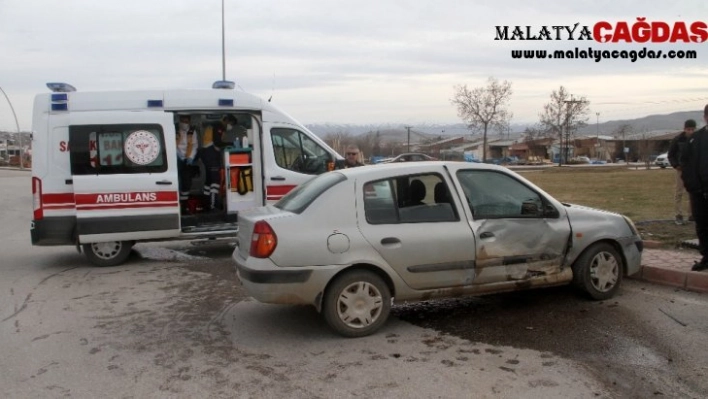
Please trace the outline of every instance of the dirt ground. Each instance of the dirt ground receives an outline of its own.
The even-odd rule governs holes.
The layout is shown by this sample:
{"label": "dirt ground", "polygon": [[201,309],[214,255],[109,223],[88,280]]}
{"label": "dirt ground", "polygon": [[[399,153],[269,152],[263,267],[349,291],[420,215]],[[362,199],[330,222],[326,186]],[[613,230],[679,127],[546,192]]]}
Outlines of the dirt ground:
{"label": "dirt ground", "polygon": [[644,240],[657,241],[661,243],[661,247],[667,249],[679,248],[682,242],[696,238],[695,227],[695,223],[691,222],[686,222],[682,225],[676,225],[673,220],[662,220],[658,221],[635,222],[636,226]]}

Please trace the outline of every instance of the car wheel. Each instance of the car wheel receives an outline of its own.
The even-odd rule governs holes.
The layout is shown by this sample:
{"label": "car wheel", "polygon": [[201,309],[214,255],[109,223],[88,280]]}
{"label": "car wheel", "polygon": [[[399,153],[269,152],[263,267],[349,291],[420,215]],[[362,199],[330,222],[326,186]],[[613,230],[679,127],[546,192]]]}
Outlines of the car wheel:
{"label": "car wheel", "polygon": [[623,274],[622,265],[622,259],[614,247],[606,243],[599,243],[591,246],[582,254],[572,266],[573,274],[573,282],[579,288],[587,292],[592,299],[598,300],[602,300],[610,298],[615,295],[621,284]]}
{"label": "car wheel", "polygon": [[104,242],[85,244],[83,246],[83,250],[88,260],[96,266],[103,267],[119,265],[126,261],[130,253],[134,242],[126,241],[112,241],[110,242]]}
{"label": "car wheel", "polygon": [[328,324],[338,333],[347,337],[360,337],[372,334],[385,323],[389,315],[391,307],[391,296],[389,288],[381,278],[375,274],[367,271],[359,270],[343,274],[330,284],[326,292],[324,300],[323,315]]}

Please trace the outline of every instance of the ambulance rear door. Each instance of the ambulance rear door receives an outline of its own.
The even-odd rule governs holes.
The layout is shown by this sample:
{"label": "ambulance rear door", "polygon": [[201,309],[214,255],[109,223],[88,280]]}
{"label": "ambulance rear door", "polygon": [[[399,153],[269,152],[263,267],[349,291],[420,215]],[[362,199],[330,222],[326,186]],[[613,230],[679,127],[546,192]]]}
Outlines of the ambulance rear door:
{"label": "ambulance rear door", "polygon": [[81,243],[142,240],[175,237],[180,234],[180,214],[176,157],[175,129],[172,115],[164,112],[115,112],[100,112],[76,113],[71,115],[69,130],[71,167],[76,207],[78,237]]}

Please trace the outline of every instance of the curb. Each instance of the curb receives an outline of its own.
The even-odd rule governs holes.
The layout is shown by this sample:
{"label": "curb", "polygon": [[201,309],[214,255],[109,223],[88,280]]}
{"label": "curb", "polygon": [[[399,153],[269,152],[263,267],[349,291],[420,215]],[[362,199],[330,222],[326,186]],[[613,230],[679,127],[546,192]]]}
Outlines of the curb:
{"label": "curb", "polygon": [[21,169],[17,167],[8,167],[2,166],[1,165],[0,170],[4,170],[22,172],[31,172],[31,168],[24,167],[26,168],[22,169]]}
{"label": "curb", "polygon": [[629,277],[631,279],[644,281],[660,285],[669,286],[682,289],[689,291],[701,293],[708,293],[708,272],[704,271],[699,272],[693,271],[686,271],[663,268],[654,266],[642,265],[639,272]]}

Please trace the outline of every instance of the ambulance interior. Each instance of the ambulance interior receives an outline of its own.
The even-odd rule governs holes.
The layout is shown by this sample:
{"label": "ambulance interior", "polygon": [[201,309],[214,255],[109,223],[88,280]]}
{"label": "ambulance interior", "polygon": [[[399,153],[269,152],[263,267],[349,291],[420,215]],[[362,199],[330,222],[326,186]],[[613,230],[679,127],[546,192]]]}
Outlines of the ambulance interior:
{"label": "ambulance interior", "polygon": [[[260,180],[253,177],[260,176],[259,159],[254,159],[261,152],[253,150],[254,145],[258,145],[258,124],[255,116],[248,113],[221,113],[179,112],[174,115],[175,126],[177,134],[177,145],[179,145],[179,126],[180,116],[187,114],[190,118],[190,128],[197,136],[198,149],[195,161],[192,165],[184,165],[178,168],[179,179],[190,181],[187,197],[181,196],[180,201],[182,231],[187,232],[204,232],[222,230],[236,223],[239,210],[262,204]],[[229,131],[225,129],[227,123],[233,126]],[[215,145],[209,149],[212,140]],[[187,191],[180,187],[181,192]]]}

